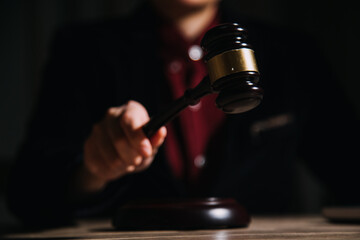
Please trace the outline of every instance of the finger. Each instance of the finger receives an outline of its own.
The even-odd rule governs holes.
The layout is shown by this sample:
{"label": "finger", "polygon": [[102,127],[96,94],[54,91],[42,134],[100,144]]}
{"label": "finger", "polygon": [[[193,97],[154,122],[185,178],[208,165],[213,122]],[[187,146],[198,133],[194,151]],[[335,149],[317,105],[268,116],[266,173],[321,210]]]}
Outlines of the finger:
{"label": "finger", "polygon": [[143,159],[140,165],[136,167],[135,171],[138,172],[140,172],[148,168],[152,163],[154,159],[154,156],[150,156],[152,157],[144,158]]}
{"label": "finger", "polygon": [[[162,142],[159,142],[159,146],[153,148],[153,153],[151,157],[145,158],[142,160],[141,164],[137,166],[136,171],[139,172],[144,170],[150,166],[154,159],[156,154],[157,154],[158,151],[160,146],[164,140],[163,138],[162,140],[159,140]],[[165,131],[163,130],[161,130],[161,131]],[[166,134],[166,132],[164,133]],[[165,130],[166,131],[166,128]]]}
{"label": "finger", "polygon": [[154,149],[160,147],[163,143],[167,134],[167,130],[166,127],[163,126],[157,131],[155,133],[151,138],[150,136],[150,141],[153,148]]}
{"label": "finger", "polygon": [[138,103],[133,101],[129,101],[126,110],[122,114],[120,118],[120,124],[128,140],[130,145],[136,150],[144,157],[150,157],[152,154],[152,147],[149,139],[146,137],[141,128],[149,119],[146,109],[142,105]]}
{"label": "finger", "polygon": [[130,172],[137,166],[141,164],[142,160],[142,155],[140,155],[138,151],[134,149],[124,137],[120,138],[114,138],[112,139],[113,143],[113,145],[119,157],[123,160],[126,165],[126,169]]}

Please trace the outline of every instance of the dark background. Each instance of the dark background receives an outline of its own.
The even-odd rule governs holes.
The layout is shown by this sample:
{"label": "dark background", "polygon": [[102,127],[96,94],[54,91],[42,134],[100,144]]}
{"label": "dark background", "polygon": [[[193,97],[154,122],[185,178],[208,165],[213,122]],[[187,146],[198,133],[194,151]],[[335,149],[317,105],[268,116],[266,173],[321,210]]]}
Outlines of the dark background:
{"label": "dark background", "polygon": [[[41,69],[46,59],[50,39],[57,27],[69,22],[108,18],[129,14],[142,0],[0,0],[0,224],[16,222],[6,209],[4,202],[4,194],[6,183],[6,178],[24,136],[28,119],[37,97],[40,81]],[[304,39],[304,41],[314,41],[314,44],[318,45],[337,75],[343,89],[360,116],[360,97],[357,93],[360,89],[360,80],[358,76],[360,61],[358,61],[360,36],[359,32],[360,26],[360,16],[356,2],[348,0],[337,1],[333,0],[306,0],[300,1],[278,0],[228,0],[226,4],[232,4],[234,8],[238,9],[239,13],[269,24],[284,27],[291,27],[309,34],[313,39]],[[304,71],[307,66],[304,62]]]}

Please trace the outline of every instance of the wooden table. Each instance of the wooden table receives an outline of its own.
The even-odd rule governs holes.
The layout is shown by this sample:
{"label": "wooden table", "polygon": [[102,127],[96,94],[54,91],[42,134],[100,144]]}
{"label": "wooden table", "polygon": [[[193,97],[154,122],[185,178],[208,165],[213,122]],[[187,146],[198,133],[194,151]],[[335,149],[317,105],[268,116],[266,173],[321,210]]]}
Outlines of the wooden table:
{"label": "wooden table", "polygon": [[55,239],[59,240],[64,239],[125,239],[137,240],[156,239],[165,240],[169,239],[204,240],[216,240],[251,239],[255,240],[270,239],[328,239],[326,240],[338,239],[342,240],[351,239],[360,240],[360,224],[338,224],[330,223],[320,216],[303,216],[291,217],[287,216],[281,217],[264,217],[258,216],[252,218],[252,222],[248,228],[213,230],[175,231],[134,231],[130,232],[122,231],[117,231],[112,228],[110,220],[87,220],[79,221],[76,226],[59,228],[33,232],[21,233],[14,233],[0,236],[0,239]]}

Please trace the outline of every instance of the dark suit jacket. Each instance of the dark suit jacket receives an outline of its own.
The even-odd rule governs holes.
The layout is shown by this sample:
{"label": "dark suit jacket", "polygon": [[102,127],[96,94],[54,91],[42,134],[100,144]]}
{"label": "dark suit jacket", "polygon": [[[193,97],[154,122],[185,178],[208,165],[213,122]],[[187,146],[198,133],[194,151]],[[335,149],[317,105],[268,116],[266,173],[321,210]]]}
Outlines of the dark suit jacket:
{"label": "dark suit jacket", "polygon": [[201,196],[234,197],[252,212],[283,212],[304,209],[302,204],[313,197],[305,194],[314,194],[312,185],[304,185],[299,178],[299,159],[306,163],[331,200],[359,201],[359,194],[353,191],[355,184],[359,182],[358,171],[351,167],[359,156],[356,151],[358,132],[355,120],[329,68],[312,41],[308,36],[242,19],[224,7],[221,17],[223,22],[238,22],[248,30],[250,43],[255,51],[261,74],[261,84],[265,92],[263,103],[254,110],[243,114],[228,116],[217,141],[209,147],[208,164],[205,168],[202,188],[195,193],[188,191],[187,186],[175,179],[172,175],[162,147],[150,168],[143,172],[127,176],[112,183],[101,193],[85,203],[75,204],[67,202],[67,188],[71,174],[82,160],[82,149],[84,141],[90,133],[93,124],[102,119],[107,108],[123,104],[130,99],[137,100],[145,106],[151,116],[164,106],[164,77],[162,73],[163,64],[158,54],[159,44],[156,30],[157,20],[149,6],[124,19],[116,19],[99,23],[81,24],[61,29],[56,36],[51,49],[50,57],[45,69],[41,94],[11,178],[9,188],[9,205],[13,212],[25,222],[48,221],[68,219],[77,216],[87,216],[110,211],[120,204],[134,198],[163,198]]}

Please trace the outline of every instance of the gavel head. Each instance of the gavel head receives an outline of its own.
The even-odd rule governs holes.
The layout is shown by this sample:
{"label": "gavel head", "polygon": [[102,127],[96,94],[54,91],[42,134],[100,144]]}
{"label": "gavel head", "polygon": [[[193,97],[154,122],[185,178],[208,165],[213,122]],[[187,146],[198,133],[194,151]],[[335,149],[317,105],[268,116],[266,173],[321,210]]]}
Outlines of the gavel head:
{"label": "gavel head", "polygon": [[227,113],[241,113],[252,109],[259,105],[263,97],[263,90],[257,86],[259,79],[259,74],[253,50],[247,42],[247,35],[245,30],[235,23],[223,24],[210,29],[205,35],[202,40],[201,45],[206,54],[204,60],[207,66],[210,81],[213,91],[218,92],[218,96],[216,100],[217,107]]}

